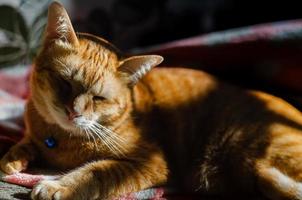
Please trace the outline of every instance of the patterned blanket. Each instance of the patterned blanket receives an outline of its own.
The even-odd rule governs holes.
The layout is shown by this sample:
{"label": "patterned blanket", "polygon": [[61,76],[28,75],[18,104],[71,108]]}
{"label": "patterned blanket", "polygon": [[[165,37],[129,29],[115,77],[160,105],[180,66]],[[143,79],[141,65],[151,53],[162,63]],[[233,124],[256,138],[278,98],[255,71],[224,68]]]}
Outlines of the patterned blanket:
{"label": "patterned blanket", "polygon": [[166,59],[164,64],[174,66],[188,66],[192,68],[202,69],[211,73],[216,74],[228,80],[240,79],[237,83],[241,84],[249,79],[250,82],[254,81],[253,85],[258,85],[260,80],[263,83],[271,83],[275,86],[289,90],[301,94],[302,90],[302,34],[302,18],[296,20],[284,21],[239,28],[201,35],[151,47],[140,49],[135,49],[132,53],[139,53],[143,54],[147,53],[160,54]]}

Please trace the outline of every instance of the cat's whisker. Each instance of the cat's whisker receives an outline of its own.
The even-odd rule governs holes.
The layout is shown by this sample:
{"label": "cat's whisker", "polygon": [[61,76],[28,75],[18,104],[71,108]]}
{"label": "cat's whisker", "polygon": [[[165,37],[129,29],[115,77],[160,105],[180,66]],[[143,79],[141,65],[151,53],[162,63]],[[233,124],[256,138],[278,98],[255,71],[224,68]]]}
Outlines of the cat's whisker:
{"label": "cat's whisker", "polygon": [[91,138],[90,134],[87,128],[84,129],[87,135],[88,139],[89,143],[90,142]]}
{"label": "cat's whisker", "polygon": [[92,127],[90,129],[94,135],[95,134],[100,140],[102,140],[105,145],[110,149],[110,151],[114,152],[115,150],[115,148],[113,144],[108,142],[105,137],[105,136],[99,133],[99,131]]}
{"label": "cat's whisker", "polygon": [[102,141],[104,141],[111,147],[113,151],[115,151],[119,153],[123,153],[122,152],[120,149],[119,144],[115,142],[109,138],[105,136],[104,135],[104,140]]}
{"label": "cat's whisker", "polygon": [[95,147],[98,148],[97,144],[96,143],[95,138],[91,135],[90,134],[89,129],[88,128],[84,128],[84,131],[87,137],[89,142],[91,141],[91,136],[94,142]]}
{"label": "cat's whisker", "polygon": [[87,129],[85,128],[83,129],[86,136],[89,142],[90,142],[90,138],[88,132],[87,134]]}
{"label": "cat's whisker", "polygon": [[[120,143],[121,142],[117,136],[115,137],[114,138],[115,134],[115,133],[111,131],[110,132],[108,131],[103,131],[106,130],[101,127],[102,126],[97,126],[96,122],[94,125],[102,134],[105,134],[107,140],[108,138],[111,142],[120,147],[122,147]],[[118,141],[115,140],[117,139]]]}
{"label": "cat's whisker", "polygon": [[115,153],[116,152],[120,153],[118,154],[123,154],[123,146],[119,143],[107,133],[102,130],[104,129],[102,129],[94,123],[92,125],[93,128],[92,129],[95,134],[99,136],[99,137],[110,150]]}
{"label": "cat's whisker", "polygon": [[121,142],[126,143],[126,141],[115,133],[115,132],[105,127],[100,124],[96,123],[93,124],[98,127],[99,127],[99,128],[107,133],[109,137],[113,137]]}
{"label": "cat's whisker", "polygon": [[[95,147],[98,149],[98,146],[95,138],[93,134],[92,135],[90,131],[86,132],[88,133],[88,135],[92,137]],[[89,130],[90,130],[90,129],[89,128]],[[89,138],[90,138],[90,137],[89,136]]]}

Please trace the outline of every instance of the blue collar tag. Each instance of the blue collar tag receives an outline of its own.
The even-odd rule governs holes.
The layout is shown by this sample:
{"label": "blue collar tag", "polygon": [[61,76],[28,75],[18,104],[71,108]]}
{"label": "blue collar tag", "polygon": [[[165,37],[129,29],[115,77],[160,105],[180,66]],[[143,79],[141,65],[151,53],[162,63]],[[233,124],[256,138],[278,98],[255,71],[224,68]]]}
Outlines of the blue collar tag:
{"label": "blue collar tag", "polygon": [[53,148],[57,146],[57,143],[55,139],[54,138],[50,136],[51,137],[46,138],[44,141],[44,142],[46,146],[46,147],[50,148]]}

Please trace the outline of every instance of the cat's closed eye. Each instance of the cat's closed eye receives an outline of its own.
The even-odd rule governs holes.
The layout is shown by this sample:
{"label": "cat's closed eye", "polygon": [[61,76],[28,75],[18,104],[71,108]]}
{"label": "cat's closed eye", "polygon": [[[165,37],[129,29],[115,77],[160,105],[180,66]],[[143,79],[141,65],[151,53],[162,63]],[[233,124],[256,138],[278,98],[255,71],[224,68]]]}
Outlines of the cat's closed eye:
{"label": "cat's closed eye", "polygon": [[102,96],[93,96],[93,101],[101,101],[106,100],[106,98]]}
{"label": "cat's closed eye", "polygon": [[72,91],[72,87],[70,83],[71,82],[69,82],[66,80],[62,78],[60,78],[60,84],[62,92],[66,93],[64,94],[68,94]]}

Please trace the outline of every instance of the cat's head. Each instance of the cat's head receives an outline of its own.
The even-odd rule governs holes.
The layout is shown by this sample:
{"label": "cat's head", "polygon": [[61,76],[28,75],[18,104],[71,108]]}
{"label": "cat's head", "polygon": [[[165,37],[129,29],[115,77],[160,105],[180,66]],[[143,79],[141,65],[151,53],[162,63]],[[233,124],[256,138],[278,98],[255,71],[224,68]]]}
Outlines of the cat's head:
{"label": "cat's head", "polygon": [[61,4],[55,2],[50,5],[48,13],[48,20],[42,49],[37,57],[31,81],[32,97],[34,103],[42,117],[50,123],[57,124],[66,130],[83,130],[87,129],[91,126],[103,125],[107,127],[113,127],[120,123],[128,116],[131,109],[130,92],[131,88],[150,70],[155,66],[162,62],[163,58],[156,55],[134,56],[133,57],[123,58],[115,47],[103,39],[87,34],[77,34],[75,33],[67,13]]}

